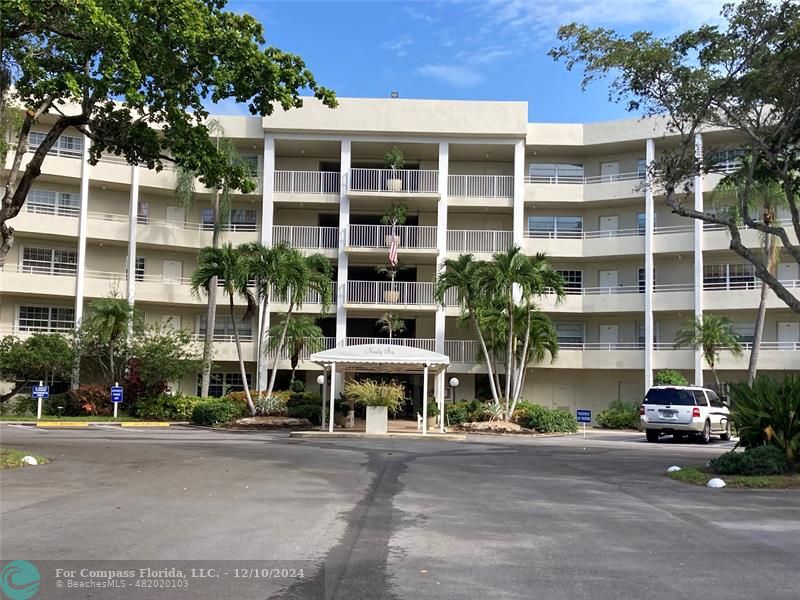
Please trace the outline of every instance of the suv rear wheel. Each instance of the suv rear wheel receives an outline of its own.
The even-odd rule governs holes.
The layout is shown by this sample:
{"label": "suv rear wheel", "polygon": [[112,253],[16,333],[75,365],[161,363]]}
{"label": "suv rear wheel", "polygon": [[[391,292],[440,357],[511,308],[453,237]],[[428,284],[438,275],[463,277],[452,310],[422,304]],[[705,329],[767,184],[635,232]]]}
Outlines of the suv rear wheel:
{"label": "suv rear wheel", "polygon": [[720,440],[725,441],[727,441],[731,439],[731,430],[730,421],[726,421],[726,426],[725,430],[720,436]]}
{"label": "suv rear wheel", "polygon": [[658,441],[660,436],[658,430],[655,430],[649,429],[647,430],[646,431],[646,435],[647,441],[653,443]]}
{"label": "suv rear wheel", "polygon": [[711,436],[711,431],[710,422],[706,421],[702,430],[697,439],[698,443],[703,444],[708,444],[710,440]]}

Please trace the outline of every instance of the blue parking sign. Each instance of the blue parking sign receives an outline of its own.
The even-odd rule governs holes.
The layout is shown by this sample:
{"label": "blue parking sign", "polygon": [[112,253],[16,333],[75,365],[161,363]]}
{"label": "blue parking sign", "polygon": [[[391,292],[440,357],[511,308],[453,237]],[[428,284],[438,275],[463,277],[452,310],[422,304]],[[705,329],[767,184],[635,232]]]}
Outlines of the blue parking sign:
{"label": "blue parking sign", "polygon": [[118,403],[123,402],[123,388],[119,386],[112,386],[111,389],[111,403]]}
{"label": "blue parking sign", "polygon": [[32,390],[31,394],[33,398],[39,399],[40,398],[45,399],[49,399],[49,386],[44,385],[40,386],[32,386]]}
{"label": "blue parking sign", "polygon": [[579,409],[576,412],[576,418],[577,422],[582,423],[592,423],[592,414],[591,410]]}

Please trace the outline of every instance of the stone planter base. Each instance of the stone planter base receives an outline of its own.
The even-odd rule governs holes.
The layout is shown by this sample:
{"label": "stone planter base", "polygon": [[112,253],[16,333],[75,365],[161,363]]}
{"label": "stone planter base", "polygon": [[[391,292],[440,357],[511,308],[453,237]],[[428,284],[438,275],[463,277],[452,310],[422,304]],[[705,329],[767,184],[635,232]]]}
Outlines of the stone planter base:
{"label": "stone planter base", "polygon": [[388,431],[388,407],[384,406],[366,406],[366,434],[386,434]]}

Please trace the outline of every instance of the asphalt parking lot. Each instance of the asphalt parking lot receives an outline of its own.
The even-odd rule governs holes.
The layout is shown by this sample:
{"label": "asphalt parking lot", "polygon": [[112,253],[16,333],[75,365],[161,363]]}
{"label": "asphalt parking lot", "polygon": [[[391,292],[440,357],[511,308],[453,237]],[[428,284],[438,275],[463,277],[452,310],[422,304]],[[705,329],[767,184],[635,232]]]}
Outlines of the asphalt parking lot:
{"label": "asphalt parking lot", "polygon": [[[734,444],[645,443],[643,434],[592,433],[587,437],[474,437],[465,442],[395,440],[290,440],[286,435],[254,432],[230,433],[184,428],[164,430],[124,430],[111,427],[45,431],[0,425],[1,444],[49,456],[51,465],[3,471],[0,522],[2,560],[91,560],[275,561],[306,561],[304,579],[253,582],[235,592],[138,596],[168,598],[234,597],[239,598],[425,599],[486,598],[608,599],[745,598],[797,599],[800,594],[800,494],[796,491],[711,490],[677,483],[661,475],[667,466],[701,464]],[[117,592],[96,592],[93,598],[122,598]]]}

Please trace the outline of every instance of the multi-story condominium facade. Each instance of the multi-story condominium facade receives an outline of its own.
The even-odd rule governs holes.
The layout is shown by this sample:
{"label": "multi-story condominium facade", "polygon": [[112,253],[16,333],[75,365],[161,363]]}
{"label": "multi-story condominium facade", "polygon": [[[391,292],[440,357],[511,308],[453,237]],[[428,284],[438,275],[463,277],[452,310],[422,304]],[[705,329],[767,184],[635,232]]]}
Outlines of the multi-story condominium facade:
{"label": "multi-story condominium facade", "polygon": [[[752,268],[730,251],[728,233],[670,213],[655,188],[645,185],[647,163],[676,142],[656,120],[634,120],[587,124],[528,123],[526,102],[477,102],[386,99],[343,99],[333,111],[310,99],[299,109],[266,117],[219,117],[220,123],[258,176],[254,193],[236,195],[223,240],[235,243],[259,240],[267,245],[284,241],[306,252],[320,252],[329,258],[335,271],[335,302],[327,315],[320,315],[319,298],[309,297],[299,312],[319,316],[327,347],[387,341],[374,322],[387,310],[405,319],[406,332],[392,342],[445,353],[451,361],[446,375],[460,380],[453,397],[471,399],[485,392],[486,376],[474,337],[458,323],[459,310],[450,303],[442,309],[434,302],[433,281],[441,260],[468,252],[484,259],[517,243],[527,253],[546,252],[568,283],[565,302],[545,296],[540,304],[557,325],[561,348],[557,361],[531,365],[523,397],[545,405],[601,409],[614,399],[639,400],[657,369],[675,368],[697,383],[710,376],[696,351],[672,348],[676,330],[687,320],[707,310],[730,317],[748,349],[761,289]],[[88,165],[85,139],[65,133],[46,160],[22,213],[13,221],[18,237],[0,277],[0,332],[60,331],[74,326],[90,301],[115,291],[131,299],[149,322],[168,321],[202,336],[205,331],[205,300],[192,295],[188,283],[200,248],[211,243],[211,219],[209,190],[199,189],[194,207],[182,207],[174,197],[175,170],[147,171],[108,155],[96,166]],[[800,370],[800,321],[771,292],[759,367],[763,371]],[[232,321],[220,310],[215,329],[215,365],[212,392],[242,385],[231,335],[240,328],[250,376],[255,376],[255,334],[258,322]],[[392,293],[374,267],[387,263],[388,230],[379,224],[381,216],[396,201],[408,206],[408,220],[399,233],[399,261],[405,266]],[[735,142],[726,131],[710,131],[697,137],[698,146],[720,149],[721,159],[735,161]],[[406,165],[397,174],[403,185],[389,185],[382,157],[394,145],[404,150]],[[747,353],[737,359],[724,352],[718,368],[724,380],[742,379],[747,365]],[[697,177],[691,203],[698,207],[715,202],[711,194],[720,176]],[[779,278],[800,293],[798,265],[787,260],[779,263]],[[313,390],[319,367],[303,359],[298,369]],[[184,392],[197,393],[195,378],[175,383]],[[759,246],[758,233],[749,231],[743,234],[753,247]],[[408,379],[414,394],[422,393],[418,375]],[[285,308],[277,304],[270,309],[273,317]],[[30,142],[35,146],[41,134],[32,132]]]}

